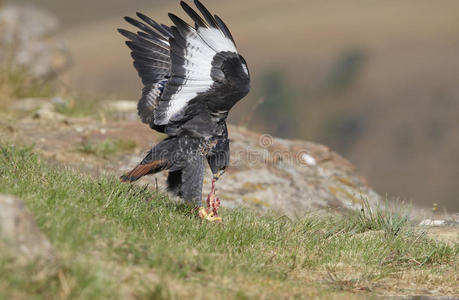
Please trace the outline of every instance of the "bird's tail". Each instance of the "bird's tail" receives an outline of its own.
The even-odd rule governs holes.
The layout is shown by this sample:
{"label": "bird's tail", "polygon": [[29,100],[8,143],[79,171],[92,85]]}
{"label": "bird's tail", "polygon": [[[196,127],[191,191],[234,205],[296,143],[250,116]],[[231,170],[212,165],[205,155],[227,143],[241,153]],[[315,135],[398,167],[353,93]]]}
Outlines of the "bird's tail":
{"label": "bird's tail", "polygon": [[186,136],[180,137],[171,137],[166,139],[151,149],[141,163],[128,173],[120,177],[123,182],[133,182],[148,174],[156,173],[160,171],[169,169],[168,182],[168,190],[188,201],[196,202],[200,204],[202,195],[202,188],[204,173],[204,159],[202,151],[200,147],[201,143],[200,139],[193,138]]}
{"label": "bird's tail", "polygon": [[145,158],[133,169],[129,172],[125,174],[120,177],[121,181],[126,182],[133,182],[148,174],[153,174],[161,171],[170,168],[172,164],[171,159],[173,152],[173,146],[177,143],[172,139],[166,139],[154,147],[150,150]]}
{"label": "bird's tail", "polygon": [[144,164],[141,163],[129,172],[125,174],[120,177],[123,183],[124,182],[132,182],[136,181],[145,175],[150,174],[156,173],[162,170],[166,169],[167,163],[167,162],[161,160],[157,160],[150,163]]}

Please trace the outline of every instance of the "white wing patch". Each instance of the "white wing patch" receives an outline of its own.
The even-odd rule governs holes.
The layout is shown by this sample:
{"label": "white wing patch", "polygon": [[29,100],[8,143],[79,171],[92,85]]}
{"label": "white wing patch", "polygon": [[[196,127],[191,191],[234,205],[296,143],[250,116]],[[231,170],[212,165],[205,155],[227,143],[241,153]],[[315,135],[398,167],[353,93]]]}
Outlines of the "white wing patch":
{"label": "white wing patch", "polygon": [[190,27],[190,30],[184,38],[186,42],[185,54],[183,56],[184,63],[181,67],[185,70],[185,75],[172,73],[172,77],[180,77],[186,79],[183,83],[173,95],[169,97],[164,97],[160,100],[158,109],[155,110],[155,117],[154,121],[156,125],[166,125],[175,118],[179,117],[186,107],[188,103],[200,93],[208,91],[214,83],[211,77],[212,64],[213,58],[217,53],[226,51],[238,53],[233,42],[222,33],[219,29],[210,27],[211,28],[200,27],[196,30]]}
{"label": "white wing patch", "polygon": [[237,50],[233,42],[229,39],[219,30],[215,28],[208,28],[200,27],[197,31],[199,35],[206,44],[217,53],[219,52],[228,51],[237,53]]}
{"label": "white wing patch", "polygon": [[243,63],[242,66],[243,70],[247,76],[248,74],[249,76],[249,72],[247,67],[246,64]]}

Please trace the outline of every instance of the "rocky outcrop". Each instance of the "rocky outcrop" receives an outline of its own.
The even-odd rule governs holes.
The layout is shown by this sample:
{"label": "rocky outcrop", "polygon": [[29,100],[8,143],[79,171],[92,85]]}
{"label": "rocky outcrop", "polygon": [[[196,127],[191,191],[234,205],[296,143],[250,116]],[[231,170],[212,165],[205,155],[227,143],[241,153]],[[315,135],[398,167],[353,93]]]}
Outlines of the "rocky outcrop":
{"label": "rocky outcrop", "polygon": [[[225,207],[250,206],[265,210],[269,209],[280,211],[291,216],[300,216],[309,211],[321,208],[350,209],[359,209],[364,201],[374,204],[380,202],[380,196],[371,189],[352,164],[327,147],[316,143],[297,140],[287,140],[253,132],[245,128],[230,125],[231,151],[230,167],[217,183],[217,193]],[[107,171],[118,176],[134,167],[144,157],[144,152],[154,144],[160,142],[165,136],[156,133],[146,125],[137,120],[110,121],[102,117],[100,121],[87,118],[83,119],[60,117],[51,122],[46,118],[38,118],[24,119],[13,126],[9,131],[18,136],[27,144],[32,143],[46,156],[98,175]],[[136,145],[135,150],[121,151],[104,158],[76,151],[81,144],[102,144],[108,140],[126,140]],[[148,183],[155,188],[157,180],[159,190],[165,190],[167,174],[163,173],[144,177],[139,184]],[[118,106],[113,100],[109,110],[115,110],[120,105],[124,114],[129,107],[135,114],[135,101],[128,105],[123,100]],[[208,169],[204,185],[203,199],[210,190],[211,175]]]}
{"label": "rocky outcrop", "polygon": [[257,206],[261,208],[279,210],[291,216],[300,216],[309,211],[320,208],[355,209],[361,208],[364,200],[376,205],[380,200],[380,196],[368,186],[352,164],[325,146],[311,142],[276,138],[266,134],[259,134],[240,127],[230,126],[232,160],[229,170],[218,183],[218,189],[222,200],[228,205],[243,205],[248,204]]}
{"label": "rocky outcrop", "polygon": [[17,263],[21,264],[34,263],[54,263],[56,259],[55,251],[48,239],[40,230],[37,225],[33,216],[26,209],[23,201],[15,197],[4,195],[0,195],[0,251],[3,256],[5,254],[13,257]]}
{"label": "rocky outcrop", "polygon": [[[230,167],[217,183],[217,193],[221,200],[223,206],[229,207],[244,206],[249,206],[264,210],[273,210],[282,212],[292,217],[301,216],[310,211],[320,209],[328,208],[340,210],[353,209],[360,209],[365,200],[374,205],[380,202],[380,196],[368,186],[364,178],[359,175],[355,167],[349,162],[325,146],[311,142],[296,140],[287,140],[253,132],[241,127],[229,126],[231,156]],[[203,200],[210,191],[212,174],[208,168],[203,189]],[[156,178],[160,187],[166,187],[166,174],[157,174]],[[132,168],[143,156],[130,156],[130,162],[127,166]],[[147,176],[142,179],[141,183],[152,183],[153,178]],[[122,165],[120,173],[129,169]],[[143,126],[131,124],[127,126]],[[148,131],[142,130],[146,135]]]}
{"label": "rocky outcrop", "polygon": [[65,46],[62,41],[56,40],[53,36],[56,34],[59,24],[56,18],[47,12],[40,9],[32,5],[5,5],[0,6],[0,64],[5,64],[27,70],[34,76],[42,78],[49,78],[54,76],[69,65],[69,56]]}

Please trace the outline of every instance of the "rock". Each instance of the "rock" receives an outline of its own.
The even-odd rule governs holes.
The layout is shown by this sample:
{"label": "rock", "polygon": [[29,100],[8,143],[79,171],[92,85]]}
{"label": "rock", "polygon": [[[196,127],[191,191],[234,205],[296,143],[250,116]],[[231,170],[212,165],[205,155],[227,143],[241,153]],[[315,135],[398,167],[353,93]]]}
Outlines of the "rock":
{"label": "rock", "polygon": [[[309,211],[323,208],[342,209],[360,209],[366,200],[371,205],[381,204],[381,196],[368,186],[365,179],[360,176],[352,164],[325,146],[311,142],[280,139],[268,135],[255,133],[241,127],[229,126],[231,156],[230,165],[226,172],[217,183],[217,193],[224,207],[249,206],[264,210],[276,210],[293,217],[302,215]],[[129,137],[146,150],[145,140],[148,130],[139,125],[135,125],[131,122],[117,125],[127,129],[117,128],[122,132],[130,133]],[[119,174],[124,173],[137,164],[142,157],[132,155],[120,169]],[[203,200],[210,191],[212,175],[207,168],[203,189]],[[158,186],[165,191],[167,174],[163,173],[153,176],[158,179]],[[156,184],[155,179],[149,176],[145,176],[140,183]],[[134,132],[138,133],[140,138],[136,139]],[[122,138],[124,133],[116,137]]]}
{"label": "rock", "polygon": [[459,219],[430,219],[428,218],[423,220],[418,224],[421,226],[444,226],[455,227],[459,227]]}
{"label": "rock", "polygon": [[60,121],[64,120],[64,116],[56,112],[55,106],[59,104],[60,97],[56,97],[51,100],[44,98],[28,98],[15,100],[9,107],[9,110],[13,111],[22,112],[34,112],[33,118],[51,121]]}
{"label": "rock", "polygon": [[61,99],[58,97],[56,97],[51,100],[44,98],[28,98],[15,100],[9,107],[10,111],[27,112],[34,112],[33,118],[51,121],[60,121],[64,120],[64,116],[56,112],[55,105],[59,104],[56,99]]}
{"label": "rock", "polygon": [[27,211],[23,201],[15,197],[4,195],[0,195],[0,250],[3,254],[5,250],[8,255],[13,256],[18,263],[25,264],[33,262],[38,262],[52,264],[56,262],[56,252],[47,238],[39,229],[32,214]]}
{"label": "rock", "polygon": [[424,219],[418,224],[421,226],[444,226],[448,223],[447,222],[446,220],[440,220]]}
{"label": "rock", "polygon": [[115,117],[120,120],[137,120],[139,119],[137,113],[137,101],[125,100],[109,100],[107,101],[103,101],[102,103],[102,107],[106,107],[109,112]]}
{"label": "rock", "polygon": [[136,112],[137,110],[137,101],[125,100],[108,100],[110,101],[105,101],[103,102],[109,110],[112,110],[120,112]]}
{"label": "rock", "polygon": [[48,78],[53,77],[59,72],[68,66],[70,62],[69,55],[63,42],[52,38],[56,33],[59,24],[56,18],[47,12],[40,9],[32,5],[11,5],[0,6],[0,64],[8,63],[20,68],[28,70],[32,75],[42,78]]}
{"label": "rock", "polygon": [[12,111],[25,112],[29,112],[40,109],[44,106],[49,106],[49,100],[45,98],[26,98],[22,99],[19,99],[14,101],[8,108]]}
{"label": "rock", "polygon": [[64,120],[64,116],[58,113],[54,110],[54,106],[50,103],[47,103],[50,105],[45,105],[43,106],[38,110],[34,113],[33,117],[37,119],[41,119],[51,121],[60,121]]}
{"label": "rock", "polygon": [[[226,174],[221,177],[217,184],[218,193],[225,206],[231,201],[235,205],[248,205],[266,209],[280,210],[290,216],[300,216],[309,211],[320,208],[353,209],[360,209],[365,200],[374,205],[380,202],[381,197],[367,185],[366,181],[358,174],[355,167],[349,162],[325,146],[310,142],[280,139],[264,134],[258,134],[239,127],[230,126],[231,150],[231,162]],[[204,186],[204,195],[209,192],[210,185],[209,181]],[[206,178],[212,178],[209,171]]]}

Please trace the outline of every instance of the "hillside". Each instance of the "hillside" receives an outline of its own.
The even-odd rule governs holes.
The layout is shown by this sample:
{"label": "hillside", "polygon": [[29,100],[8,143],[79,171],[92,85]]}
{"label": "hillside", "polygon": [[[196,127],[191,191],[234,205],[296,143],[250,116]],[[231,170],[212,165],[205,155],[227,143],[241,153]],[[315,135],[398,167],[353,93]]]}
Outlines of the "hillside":
{"label": "hillside", "polygon": [[[48,251],[25,264],[19,259],[24,248],[11,252],[0,234],[0,298],[9,299],[139,299],[216,299],[268,299],[291,298],[326,299],[364,299],[377,295],[458,295],[458,245],[434,241],[413,227],[402,214],[365,209],[358,213],[347,213],[341,216],[311,213],[297,221],[273,214],[261,214],[245,209],[224,209],[224,226],[203,222],[194,215],[192,207],[171,201],[164,195],[153,192],[145,187],[120,184],[117,178],[104,176],[94,179],[46,162],[26,148],[3,144],[0,148],[0,192],[16,195],[25,199],[28,208],[36,217],[39,226],[50,240],[57,254]],[[29,230],[17,221],[18,233]]]}
{"label": "hillside", "polygon": [[[328,144],[355,163],[378,191],[391,194],[427,206],[438,203],[448,211],[457,211],[457,178],[458,122],[455,113],[458,109],[459,47],[458,33],[459,5],[458,1],[445,1],[388,2],[336,1],[329,2],[303,1],[237,1],[228,6],[223,2],[209,1],[209,6],[216,11],[230,24],[239,47],[249,63],[254,83],[250,96],[237,106],[231,117],[234,123],[246,122],[247,113],[262,96],[265,102],[258,106],[250,124],[255,130],[290,138],[303,138]],[[68,41],[68,46],[74,56],[74,65],[63,80],[76,89],[92,90],[106,98],[118,98],[137,99],[140,88],[140,83],[132,67],[130,58],[121,38],[114,29],[127,26],[120,17],[133,14],[137,10],[143,10],[163,22],[168,22],[166,13],[170,11],[178,12],[178,4],[172,1],[149,4],[144,1],[123,4],[118,1],[113,6],[114,11],[93,5],[71,7],[85,16],[79,23],[77,19],[65,22],[70,10],[57,5],[56,12],[63,15],[64,29],[59,35]],[[99,11],[101,16],[95,16],[93,10]]]}
{"label": "hillside", "polygon": [[[372,189],[351,163],[328,147],[314,142],[283,139],[249,130],[246,126],[230,126],[232,157],[230,167],[217,184],[217,193],[222,200],[222,225],[199,219],[196,208],[171,197],[164,190],[165,171],[133,184],[121,183],[118,176],[138,162],[144,151],[164,137],[138,121],[135,101],[101,100],[67,87],[57,78],[41,77],[27,69],[17,67],[1,55],[0,76],[0,299],[268,299],[291,298],[324,299],[365,299],[379,297],[459,297],[459,255],[457,217],[437,210],[422,214],[416,208],[399,201],[388,202]],[[28,9],[27,26],[15,27],[11,18],[0,25],[2,31],[30,37],[13,45],[36,64],[52,69],[56,43],[47,43],[42,17],[33,20],[38,11]],[[2,34],[0,45],[8,45],[8,34]],[[19,25],[24,25],[24,18],[17,18]]]}

